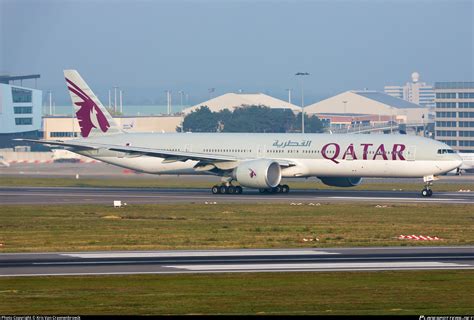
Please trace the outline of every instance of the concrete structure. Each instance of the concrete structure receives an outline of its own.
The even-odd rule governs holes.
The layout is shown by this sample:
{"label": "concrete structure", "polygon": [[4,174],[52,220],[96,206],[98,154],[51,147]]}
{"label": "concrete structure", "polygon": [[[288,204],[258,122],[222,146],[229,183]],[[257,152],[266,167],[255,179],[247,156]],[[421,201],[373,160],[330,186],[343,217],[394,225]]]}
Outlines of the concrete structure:
{"label": "concrete structure", "polygon": [[[176,128],[181,125],[183,120],[182,116],[119,116],[114,118],[120,128],[125,131],[130,132],[176,132]],[[44,139],[62,140],[80,137],[80,129],[76,118],[64,116],[45,116],[43,119],[43,133]]]}
{"label": "concrete structure", "polygon": [[411,76],[412,78],[412,82],[408,82],[403,86],[385,86],[383,91],[387,94],[422,106],[431,108],[435,106],[434,101],[435,97],[433,86],[427,84],[423,82],[419,82],[420,76],[418,72],[414,72]]}
{"label": "concrete structure", "polygon": [[461,152],[474,152],[474,82],[435,82],[435,86],[436,100],[435,98],[436,105],[435,109],[436,113],[435,120],[435,138],[451,146],[452,148]]}
{"label": "concrete structure", "polygon": [[240,107],[253,105],[264,106],[271,108],[286,109],[290,109],[294,112],[297,113],[301,112],[301,108],[293,104],[267,95],[262,93],[249,94],[237,93],[228,93],[223,95],[222,95],[203,102],[183,110],[183,114],[187,114],[198,109],[202,106],[207,106],[211,111],[216,112],[226,109],[233,111],[233,109]]}
{"label": "concrete structure", "polygon": [[391,119],[391,117],[386,115],[372,115],[350,114],[351,113],[345,114],[319,113],[317,115],[321,121],[329,125],[332,130],[337,129],[342,129],[343,132],[344,129],[355,128],[355,129],[372,125],[380,125],[389,122]]}
{"label": "concrete structure", "polygon": [[40,75],[33,75],[29,76],[0,76],[0,148],[13,147],[16,143],[11,139],[18,138],[27,138],[29,137],[36,138],[41,127],[42,99],[42,91],[12,84],[9,83],[18,80],[22,83],[24,79],[36,79]]}
{"label": "concrete structure", "polygon": [[[340,94],[305,107],[305,111],[308,115],[315,114],[320,118],[325,119],[326,115],[346,115],[346,120],[339,123],[344,123],[348,126],[356,121],[355,125],[359,125],[358,121],[364,122],[364,126],[368,124],[373,125],[389,122],[400,124],[422,124],[428,120],[429,116],[429,109],[380,92],[374,91],[347,91]],[[341,124],[335,127],[330,129],[341,128]],[[347,117],[351,118],[350,123]]]}

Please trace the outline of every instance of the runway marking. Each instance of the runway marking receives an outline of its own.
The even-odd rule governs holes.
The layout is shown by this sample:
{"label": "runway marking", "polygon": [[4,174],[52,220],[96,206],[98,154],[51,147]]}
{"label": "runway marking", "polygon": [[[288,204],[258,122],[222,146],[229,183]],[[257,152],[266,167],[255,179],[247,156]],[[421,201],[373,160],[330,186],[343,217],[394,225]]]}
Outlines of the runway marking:
{"label": "runway marking", "polygon": [[260,255],[264,256],[283,255],[337,255],[338,253],[323,251],[314,251],[310,250],[302,251],[278,251],[245,251],[241,252],[237,251],[230,252],[226,251],[216,252],[149,252],[135,253],[134,252],[108,253],[72,253],[60,254],[64,256],[82,258],[86,259],[101,258],[138,258],[161,257],[205,257],[228,256],[255,256]]}
{"label": "runway marking", "polygon": [[[67,266],[80,265],[99,265],[142,264],[152,264],[175,263],[178,261],[174,260],[168,261],[166,260],[122,260],[118,261],[70,261],[48,262],[33,262],[32,265],[63,265]],[[421,259],[418,257],[409,257],[401,256],[399,257],[343,257],[339,258],[333,257],[328,258],[322,257],[317,257],[317,261],[330,260],[340,260],[344,261],[355,260],[408,260],[412,260]],[[179,260],[179,263],[193,263],[191,264],[214,262],[212,263],[220,262],[224,263],[230,260],[220,260],[215,259],[211,260],[201,259],[193,259],[191,260]],[[271,258],[246,258],[236,260],[239,262],[275,262],[275,259]],[[442,257],[438,256],[428,257],[423,256],[422,259],[447,259],[452,260],[459,259],[474,258],[471,256],[450,256]],[[291,262],[306,261],[311,258],[305,257],[303,258],[290,258],[284,260],[291,260]],[[228,258],[228,256],[223,256],[223,258]]]}
{"label": "runway marking", "polygon": [[[342,196],[331,196],[327,198],[337,199],[341,199],[360,200],[402,200],[423,201],[453,201],[453,199],[441,198],[412,198],[392,197],[362,197]],[[458,200],[469,200],[467,199],[455,199]]]}
{"label": "runway marking", "polygon": [[[414,204],[418,203],[459,204],[472,204],[474,200],[474,194],[450,192],[438,192],[434,198],[425,198],[417,197],[417,193],[409,192],[398,192],[380,190],[376,191],[367,190],[348,193],[344,191],[320,190],[296,190],[288,195],[261,195],[257,192],[246,192],[242,195],[222,195],[214,196],[204,189],[155,189],[141,188],[137,189],[123,188],[112,189],[94,188],[46,188],[42,187],[22,188],[14,187],[11,192],[8,188],[0,189],[0,203],[13,205],[18,204],[49,204],[54,203],[66,205],[83,203],[102,204],[118,198],[131,204],[146,203],[196,203],[208,201],[215,201],[221,204],[226,203],[234,203],[277,202],[282,203],[301,202],[301,203],[318,201],[335,202],[339,201],[371,203],[384,202]],[[53,196],[54,200],[48,200]]]}
{"label": "runway marking", "polygon": [[[363,200],[382,200],[401,201],[424,202],[441,201],[439,202],[448,201],[470,201],[470,199],[462,198],[453,199],[445,198],[417,198],[395,197],[373,197],[351,196],[334,196],[318,195],[303,197],[274,197],[276,196],[260,197],[251,195],[233,196],[222,196],[212,197],[206,194],[207,195],[186,196],[185,199],[195,199],[219,201],[220,200],[270,200],[305,201],[320,199]],[[176,196],[163,194],[144,195],[98,194],[97,195],[91,194],[60,194],[64,197],[91,197],[98,198],[111,197],[136,198],[143,198],[158,199],[162,198],[169,199],[184,199],[181,195]],[[41,193],[23,193],[19,194],[5,193],[0,193],[0,196],[53,196],[57,197],[59,194]],[[68,201],[67,199],[63,199],[63,201]]]}
{"label": "runway marking", "polygon": [[474,269],[474,265],[468,264],[440,262],[392,262],[388,263],[317,263],[295,264],[265,264],[243,265],[201,265],[179,266],[172,265],[163,267],[166,269],[150,271],[118,271],[106,272],[102,271],[94,272],[55,272],[49,273],[45,272],[35,273],[24,273],[0,274],[0,277],[23,277],[46,276],[79,276],[122,275],[157,274],[172,274],[195,273],[229,273],[274,272],[324,272],[371,271],[369,272],[384,270],[436,270],[443,269],[470,270]]}
{"label": "runway marking", "polygon": [[430,268],[434,267],[438,268],[449,267],[474,267],[469,264],[438,262],[384,262],[380,263],[317,263],[295,264],[257,264],[209,265],[173,265],[165,266],[163,267],[188,270],[193,271],[206,271],[229,270],[269,270],[302,269],[351,269],[374,268],[388,268],[392,269],[397,268]]}

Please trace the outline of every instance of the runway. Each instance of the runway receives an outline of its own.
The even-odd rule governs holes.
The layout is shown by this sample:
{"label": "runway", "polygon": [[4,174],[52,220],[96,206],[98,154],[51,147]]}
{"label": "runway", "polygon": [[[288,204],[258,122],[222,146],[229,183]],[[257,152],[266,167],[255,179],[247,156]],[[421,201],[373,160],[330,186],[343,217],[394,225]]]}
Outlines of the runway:
{"label": "runway", "polygon": [[409,270],[474,269],[474,247],[421,247],[321,249],[227,250],[141,251],[54,253],[28,253],[0,254],[0,277],[33,276],[96,275],[153,274],[248,272],[329,272],[352,271]]}
{"label": "runway", "polygon": [[349,190],[293,190],[288,194],[260,194],[257,190],[245,189],[242,195],[212,195],[209,189],[205,189],[131,188],[92,188],[70,187],[0,187],[0,204],[112,204],[114,200],[120,200],[128,204],[190,203],[206,204],[231,203],[273,203],[277,202],[299,204],[316,204],[320,202],[359,202],[382,203],[422,203],[455,204],[474,204],[474,192],[435,192],[432,198],[423,198],[417,191],[371,191]]}

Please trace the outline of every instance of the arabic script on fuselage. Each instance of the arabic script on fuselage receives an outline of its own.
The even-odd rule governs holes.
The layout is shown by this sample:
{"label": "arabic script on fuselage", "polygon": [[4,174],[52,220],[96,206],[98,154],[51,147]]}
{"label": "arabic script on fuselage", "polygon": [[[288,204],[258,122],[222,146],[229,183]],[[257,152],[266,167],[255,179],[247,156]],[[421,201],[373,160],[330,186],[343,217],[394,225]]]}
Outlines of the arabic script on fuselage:
{"label": "arabic script on fuselage", "polygon": [[312,141],[310,140],[302,140],[301,142],[295,141],[290,140],[284,141],[275,140],[272,146],[279,148],[292,147],[308,147],[311,145]]}

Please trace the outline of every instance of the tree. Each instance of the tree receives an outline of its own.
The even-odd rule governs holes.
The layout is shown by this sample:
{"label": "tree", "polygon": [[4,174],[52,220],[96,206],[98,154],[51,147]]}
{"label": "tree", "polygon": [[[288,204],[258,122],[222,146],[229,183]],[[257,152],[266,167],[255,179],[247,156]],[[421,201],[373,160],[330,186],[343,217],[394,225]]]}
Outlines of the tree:
{"label": "tree", "polygon": [[[305,113],[305,119],[304,123],[305,129],[305,133],[321,133],[325,131],[325,129],[322,121],[315,115],[307,116],[309,115]],[[295,118],[294,132],[301,132],[301,113],[299,113]]]}
{"label": "tree", "polygon": [[192,112],[185,117],[183,121],[183,132],[216,132],[218,124],[216,114],[210,111],[210,109],[206,106],[201,106],[200,108]]}
{"label": "tree", "polygon": [[[222,110],[218,112],[211,112],[208,107],[204,106],[186,116],[183,122],[183,131],[204,132],[214,132],[218,131],[227,132],[263,132],[270,133],[301,132],[301,113],[296,116],[290,109],[276,109],[258,105],[252,105],[237,108],[232,112],[227,109]],[[321,122],[316,116],[309,117],[305,114],[305,132],[320,132],[325,131]]]}

